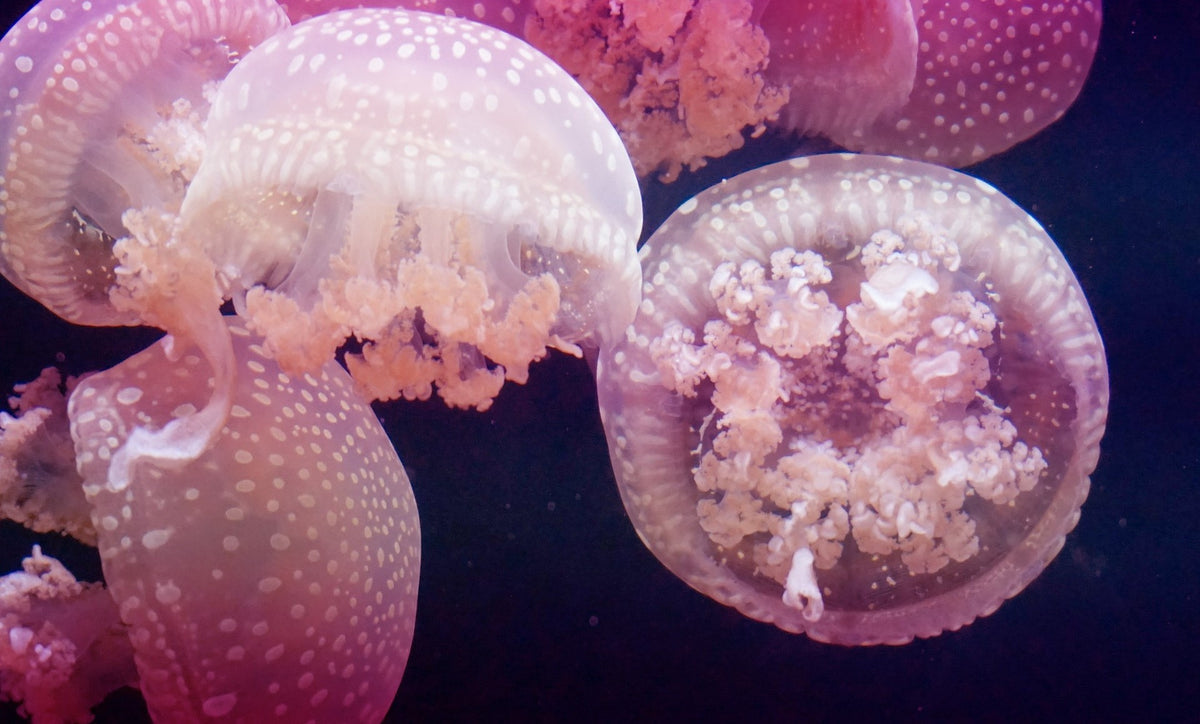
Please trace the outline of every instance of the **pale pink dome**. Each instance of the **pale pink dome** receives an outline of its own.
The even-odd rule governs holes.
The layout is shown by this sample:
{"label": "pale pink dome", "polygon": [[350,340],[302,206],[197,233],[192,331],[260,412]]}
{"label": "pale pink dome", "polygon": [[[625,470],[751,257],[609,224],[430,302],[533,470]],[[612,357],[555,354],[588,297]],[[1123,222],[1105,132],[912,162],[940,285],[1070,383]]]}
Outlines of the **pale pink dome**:
{"label": "pale pink dome", "polygon": [[840,145],[853,150],[901,155],[942,165],[960,167],[979,162],[1029,138],[1061,118],[1080,93],[1092,65],[1099,40],[1102,16],[1101,0],[1072,0],[1036,3],[1025,0],[994,0],[966,2],[959,0],[900,0],[888,4],[900,7],[912,2],[915,42],[910,51],[915,65],[908,92],[901,103],[879,108],[877,116],[829,126],[821,131]]}
{"label": "pale pink dome", "polygon": [[634,251],[641,224],[640,192],[628,156],[604,114],[568,74],[527,43],[482,24],[424,13],[362,8],[315,17],[274,36],[245,57],[220,86],[207,125],[205,158],[183,201],[179,238],[213,260],[224,291],[267,340],[271,352],[290,370],[310,369],[330,357],[348,335],[366,341],[363,353],[347,358],[353,376],[373,398],[427,398],[435,388],[450,405],[486,408],[505,380],[525,381],[529,364],[551,347],[571,352],[616,336],[633,317],[640,272]]}
{"label": "pale pink dome", "polygon": [[[130,439],[187,419],[209,398],[213,370],[194,352],[173,357],[164,341],[78,383],[64,408],[55,376],[48,375],[23,390],[19,419],[0,419],[0,499],[6,515],[22,522],[41,521],[98,546],[107,585],[79,583],[56,561],[35,550],[22,571],[0,578],[0,636],[15,644],[0,651],[3,696],[23,702],[34,721],[82,721],[107,692],[129,683],[138,686],[155,721],[197,721],[203,719],[381,722],[403,676],[414,632],[420,560],[420,526],[409,480],[387,436],[343,369],[331,361],[311,374],[288,376],[265,353],[262,341],[236,322],[230,328],[237,371],[230,411],[210,446],[198,455],[175,460],[168,450],[144,450],[127,480],[112,473]],[[75,467],[55,465],[73,437]],[[27,489],[33,479],[59,493],[51,498]]]}
{"label": "pale pink dome", "polygon": [[847,644],[898,643],[960,627],[990,612],[1039,574],[1076,523],[1096,462],[1107,413],[1108,379],[1103,346],[1083,293],[1059,250],[1036,221],[991,187],[952,170],[897,158],[843,154],[795,159],[760,168],[714,186],[683,205],[654,233],[641,253],[646,284],[638,316],[622,343],[602,352],[598,365],[600,403],[614,468],[626,508],[643,541],[669,568],[696,589],[755,618],[825,641]]}

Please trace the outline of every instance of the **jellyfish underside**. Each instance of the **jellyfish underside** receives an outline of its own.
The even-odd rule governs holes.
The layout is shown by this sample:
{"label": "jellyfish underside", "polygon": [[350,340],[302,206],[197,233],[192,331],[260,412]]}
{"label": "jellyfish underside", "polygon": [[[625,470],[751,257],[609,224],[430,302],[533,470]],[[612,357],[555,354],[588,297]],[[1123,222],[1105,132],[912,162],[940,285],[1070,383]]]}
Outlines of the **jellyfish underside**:
{"label": "jellyfish underside", "polygon": [[272,188],[246,200],[231,198],[217,203],[205,213],[217,219],[204,230],[205,236],[229,238],[217,225],[240,238],[263,239],[263,244],[237,245],[237,258],[222,257],[228,292],[237,310],[266,335],[268,344],[285,368],[300,371],[330,357],[350,334],[363,340],[363,350],[347,354],[349,368],[367,395],[377,398],[427,399],[436,383],[441,397],[450,405],[486,407],[505,379],[524,383],[530,363],[545,354],[547,346],[579,356],[580,331],[603,325],[604,275],[594,274],[593,262],[569,250],[559,250],[544,244],[531,224],[502,222],[456,208],[431,204],[413,206],[366,191],[333,185],[307,192]]}
{"label": "jellyfish underside", "polygon": [[643,304],[624,342],[601,356],[597,379],[615,473],[629,514],[649,547],[691,586],[754,617],[823,640],[846,644],[899,643],[963,626],[1020,590],[1057,553],[1087,491],[1087,475],[1094,466],[1108,397],[1102,345],[1075,281],[1040,226],[989,187],[938,167],[881,157],[829,155],[771,165],[712,188],[674,213],[642,250],[647,282]]}
{"label": "jellyfish underside", "polygon": [[0,53],[6,59],[0,81],[8,87],[11,108],[0,118],[0,136],[4,137],[0,175],[0,273],[69,322],[97,325],[156,323],[142,316],[145,308],[114,306],[108,291],[119,278],[114,243],[129,233],[123,217],[130,210],[176,211],[204,150],[201,129],[215,85],[249,47],[288,23],[281,9],[267,0],[247,0],[218,15],[199,2],[118,4],[106,1],[81,7],[71,2],[48,0],[37,5],[3,37]]}
{"label": "jellyfish underside", "polygon": [[[1021,442],[1031,450],[1053,452],[1050,463],[1022,484],[1012,499],[997,505],[968,488],[959,508],[948,507],[946,513],[960,513],[973,525],[974,537],[930,560],[915,559],[910,567],[900,546],[889,552],[864,552],[851,534],[831,541],[835,549],[815,558],[825,609],[865,612],[893,608],[946,593],[994,565],[1037,521],[1063,472],[1062,461],[1071,457],[1074,442],[1064,433],[1075,413],[1070,403],[1059,406],[1059,401],[1071,398],[1069,386],[1037,350],[1011,338],[1028,338],[1031,329],[1025,321],[1014,316],[996,324],[993,343],[984,354],[994,374],[966,400],[936,407],[929,412],[935,421],[951,426],[987,418],[994,424],[1009,423],[1022,433]],[[889,410],[872,368],[845,362],[848,329],[844,330],[825,348],[800,358],[778,357],[790,394],[778,416],[786,420],[782,442],[761,462],[762,468],[778,470],[787,453],[819,447],[850,468],[874,449],[895,444],[891,437],[907,421]],[[775,519],[728,547],[713,541],[711,555],[759,591],[778,596],[791,568],[775,563],[773,572],[765,572],[765,559],[780,555],[770,549],[778,527],[790,514],[787,502],[767,497],[760,510]],[[692,434],[690,463],[696,476],[704,465],[737,458],[738,448],[727,457],[712,453],[718,437],[738,425],[714,410],[712,399],[722,387],[708,380],[684,401],[680,416]],[[850,260],[832,264],[831,301],[841,309],[857,302],[858,286],[867,281],[860,264]],[[956,289],[986,300],[985,288],[973,278],[944,271],[937,280],[941,289]],[[711,518],[720,515],[723,495],[719,490],[702,492],[696,503]],[[752,329],[743,326],[733,331],[757,347],[762,344]],[[1005,382],[1008,368],[1034,372],[1033,376],[1017,372],[1020,390]],[[933,472],[928,461],[915,462],[924,476]],[[720,523],[713,521],[711,535],[729,534]],[[827,510],[817,519],[823,524],[832,518]],[[830,460],[817,459],[817,467]]]}

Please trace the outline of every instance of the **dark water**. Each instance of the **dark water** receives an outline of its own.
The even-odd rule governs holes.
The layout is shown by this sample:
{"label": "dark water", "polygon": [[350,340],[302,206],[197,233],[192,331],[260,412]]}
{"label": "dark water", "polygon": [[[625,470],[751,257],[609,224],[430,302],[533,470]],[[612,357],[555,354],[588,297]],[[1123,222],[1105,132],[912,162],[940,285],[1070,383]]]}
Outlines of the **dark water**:
{"label": "dark water", "polygon": [[[1200,698],[1200,384],[1200,29],[1200,10],[1188,3],[1107,3],[1099,53],[1083,95],[1063,120],[1032,140],[968,171],[995,185],[1037,217],[1061,246],[1087,293],[1108,349],[1112,388],[1109,428],[1082,518],[1055,562],[1018,597],[964,630],[897,648],[847,649],[820,644],[744,618],[690,590],[658,564],[636,537],[616,494],[588,368],[580,361],[558,357],[536,366],[527,387],[507,389],[487,414],[449,412],[436,405],[393,404],[376,407],[413,479],[422,519],[423,559],[419,613],[411,660],[390,718],[395,721],[570,721],[1071,720],[1195,720]],[[151,333],[72,329],[3,284],[0,288],[0,386],[31,378],[60,351],[75,372],[111,365],[154,338]],[[786,155],[792,144],[770,138],[676,185],[648,189],[648,225],[652,228],[683,199],[718,179]],[[17,568],[31,539],[4,527],[0,570]],[[77,568],[82,577],[98,575],[98,565],[52,537],[42,544]],[[138,715],[136,696],[107,704],[99,720],[120,723]]]}

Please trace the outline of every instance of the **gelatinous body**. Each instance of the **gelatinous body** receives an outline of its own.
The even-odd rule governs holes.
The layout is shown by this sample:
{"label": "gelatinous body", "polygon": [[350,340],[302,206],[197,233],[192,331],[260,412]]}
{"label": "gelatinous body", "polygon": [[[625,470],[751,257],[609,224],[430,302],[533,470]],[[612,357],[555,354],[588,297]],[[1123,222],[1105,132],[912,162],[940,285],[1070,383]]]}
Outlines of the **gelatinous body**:
{"label": "gelatinous body", "polygon": [[[668,180],[742,146],[744,134],[757,135],[770,126],[827,138],[848,149],[900,155],[954,167],[978,162],[1036,134],[1062,116],[1080,92],[1097,48],[1101,17],[1101,0],[1037,3],[1024,0],[805,0],[536,0],[480,3],[460,0],[368,0],[367,5],[394,5],[476,19],[526,38],[569,70],[598,102],[618,128],[640,175],[658,173]],[[292,18],[361,3],[332,0],[298,0],[287,5]]]}
{"label": "gelatinous body", "polygon": [[[314,374],[287,376],[243,327],[231,326],[237,372],[230,415],[210,447],[195,459],[160,461],[136,457],[127,480],[113,479],[112,464],[131,435],[190,415],[208,398],[211,373],[202,357],[186,350],[174,360],[163,341],[111,369],[85,378],[71,393],[68,410],[79,473],[73,480],[90,508],[90,520],[80,524],[94,531],[109,592],[131,643],[138,684],[156,721],[189,721],[220,717],[243,721],[381,721],[403,675],[414,632],[420,557],[419,524],[411,487],[390,441],[344,371],[331,361]],[[78,640],[80,624],[70,621],[95,609],[93,590],[60,586],[48,596],[49,585],[0,590],[0,602],[16,627],[30,628],[26,600],[62,599],[55,618],[62,642]],[[81,655],[56,659],[56,673],[7,692],[30,703],[30,692],[43,695],[64,680],[91,682],[121,669],[115,658]],[[18,466],[7,487],[29,484],[28,467]],[[38,433],[21,436],[32,445]]]}
{"label": "gelatinous body", "polygon": [[874,121],[857,126],[836,126],[825,131],[833,140],[853,150],[900,155],[958,168],[983,160],[1029,138],[1059,119],[1079,95],[1096,54],[1101,24],[1101,0],[1073,0],[1037,3],[1026,0],[993,0],[965,3],[955,0],[924,0],[914,3],[916,37],[915,73],[907,99],[900,107],[882,111]]}
{"label": "gelatinous body", "polygon": [[184,239],[199,241],[243,310],[287,369],[305,369],[328,358],[349,333],[371,342],[349,362],[356,379],[376,397],[428,398],[434,385],[451,405],[487,407],[506,377],[519,382],[548,346],[569,350],[615,336],[632,317],[639,275],[634,250],[642,213],[636,179],[620,140],[599,109],[564,71],[526,43],[486,26],[425,13],[366,9],[318,16],[275,36],[247,56],[220,87],[207,128],[207,154],[181,210]]}
{"label": "gelatinous body", "polygon": [[1021,590],[1060,549],[1086,495],[1107,413],[1107,373],[1103,347],[1085,299],[1063,257],[1035,221],[988,185],[939,167],[888,157],[827,155],[773,164],[712,187],[677,210],[643,248],[644,300],[624,342],[601,355],[598,367],[600,400],[614,468],[627,510],[644,541],[667,566],[698,590],[750,616],[826,641],[848,644],[899,643],[963,626]]}
{"label": "gelatinous body", "polygon": [[142,320],[134,310],[113,308],[108,293],[115,279],[113,241],[128,233],[121,218],[126,210],[146,207],[176,210],[201,155],[199,129],[208,108],[207,92],[252,45],[289,24],[281,9],[271,0],[239,0],[227,2],[140,0],[136,2],[49,0],[37,5],[0,40],[0,85],[6,97],[0,112],[0,274],[66,320],[87,324],[134,324]]}

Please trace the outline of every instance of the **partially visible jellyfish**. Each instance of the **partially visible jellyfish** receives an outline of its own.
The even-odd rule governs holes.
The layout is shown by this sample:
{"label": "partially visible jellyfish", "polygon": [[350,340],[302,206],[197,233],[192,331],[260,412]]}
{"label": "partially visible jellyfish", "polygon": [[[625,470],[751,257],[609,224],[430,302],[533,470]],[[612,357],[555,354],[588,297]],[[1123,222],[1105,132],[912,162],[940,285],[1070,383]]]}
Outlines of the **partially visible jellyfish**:
{"label": "partially visible jellyfish", "polygon": [[787,99],[786,90],[766,82],[762,74],[768,63],[768,42],[759,26],[752,22],[753,5],[749,0],[584,0],[506,0],[485,3],[466,0],[293,0],[284,3],[293,21],[337,8],[362,6],[404,7],[485,23],[522,37],[571,73],[614,123],[640,177],[657,173],[671,181],[684,169],[701,167],[707,158],[721,156],[744,145],[743,132],[762,133]]}
{"label": "partially visible jellyfish", "polygon": [[898,155],[956,168],[979,162],[1033,136],[1062,117],[1080,93],[1097,51],[1102,17],[1101,0],[1071,0],[1035,3],[1028,0],[995,0],[965,3],[960,0],[912,0],[916,19],[916,70],[907,99],[900,106],[882,110],[873,121],[834,125],[821,131],[839,144],[853,150]]}
{"label": "partially visible jellyfish", "polygon": [[842,154],[802,158],[766,166],[712,187],[676,210],[641,251],[646,282],[638,316],[622,343],[601,353],[597,370],[601,408],[616,476],[626,508],[643,541],[670,569],[699,591],[752,617],[824,641],[846,644],[900,643],[960,627],[990,613],[1030,582],[1060,550],[1086,496],[1107,417],[1108,381],[1103,345],[1083,293],[1063,257],[1038,223],[990,186],[944,168],[896,158]]}
{"label": "partially visible jellyfish", "polygon": [[135,310],[114,308],[108,295],[115,278],[112,242],[128,234],[121,217],[127,210],[148,207],[176,211],[203,152],[200,127],[207,113],[209,97],[238,58],[263,39],[289,24],[281,9],[272,0],[230,0],[219,7],[202,0],[140,0],[136,2],[47,0],[36,5],[0,39],[0,84],[7,100],[0,112],[0,274],[61,317],[75,323],[101,325],[136,324],[142,321]]}
{"label": "partially visible jellyfish", "polygon": [[[243,326],[230,327],[238,368],[231,412],[212,447],[186,465],[165,467],[139,460],[129,481],[113,478],[111,463],[133,429],[158,429],[204,405],[213,378],[204,358],[191,352],[174,360],[164,340],[105,372],[86,377],[75,386],[67,406],[78,471],[41,464],[67,423],[53,399],[57,378],[47,374],[23,390],[22,416],[2,418],[0,498],[28,508],[25,518],[70,520],[62,528],[99,547],[107,586],[78,583],[59,563],[35,550],[22,571],[0,579],[0,675],[5,697],[19,700],[34,721],[87,721],[89,709],[111,690],[130,683],[141,689],[154,721],[194,721],[202,719],[378,722],[383,718],[401,681],[414,631],[420,558],[419,521],[408,478],[386,435],[344,371],[331,361],[312,374],[287,376]],[[37,496],[43,486],[55,486],[56,497]]]}
{"label": "partially visible jellyfish", "polygon": [[[207,259],[161,244],[136,256],[136,270],[123,270],[115,241],[137,231],[144,239],[146,220],[176,213],[203,152],[200,129],[216,86],[240,57],[261,40],[289,24],[281,8],[270,0],[238,0],[218,5],[200,0],[140,0],[128,3],[49,0],[34,7],[0,41],[0,85],[6,87],[9,100],[0,117],[0,274],[67,321],[95,325],[152,324],[170,332],[180,348],[196,345],[213,366],[216,380],[208,404],[153,434],[135,431],[119,455],[118,475],[138,457],[191,461],[211,442],[229,411],[234,358],[219,310],[221,297]],[[120,277],[137,276],[137,284],[115,295]]]}
{"label": "partially visible jellyfish", "polygon": [[745,137],[772,127],[825,137],[849,149],[891,153],[953,166],[972,164],[1030,137],[1060,117],[1079,94],[1095,53],[1101,21],[1101,0],[1035,3],[1024,0],[874,0],[859,2],[833,0],[537,0],[482,3],[467,0],[292,0],[287,9],[295,16],[359,4],[407,7],[479,20],[522,36],[568,69],[609,115],[627,145],[639,175],[660,174],[666,181],[742,146]]}
{"label": "partially visible jellyfish", "polygon": [[371,398],[428,398],[434,389],[451,406],[487,408],[505,380],[525,381],[529,364],[552,347],[572,353],[617,337],[634,315],[640,272],[634,249],[641,225],[640,193],[627,154],[603,113],[571,77],[532,46],[484,25],[423,13],[364,9],[318,16],[275,35],[246,56],[221,84],[208,120],[205,157],[184,199],[179,220],[160,219],[120,245],[132,271],[142,249],[152,255],[163,237],[212,260],[223,288],[287,370],[309,370],[327,360],[349,335],[365,341],[362,352],[346,357],[352,374]]}

